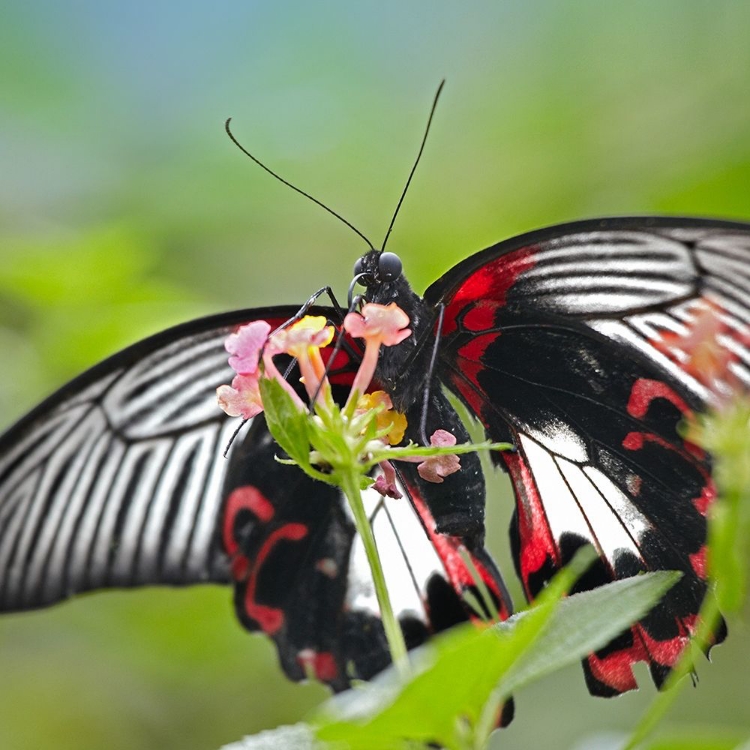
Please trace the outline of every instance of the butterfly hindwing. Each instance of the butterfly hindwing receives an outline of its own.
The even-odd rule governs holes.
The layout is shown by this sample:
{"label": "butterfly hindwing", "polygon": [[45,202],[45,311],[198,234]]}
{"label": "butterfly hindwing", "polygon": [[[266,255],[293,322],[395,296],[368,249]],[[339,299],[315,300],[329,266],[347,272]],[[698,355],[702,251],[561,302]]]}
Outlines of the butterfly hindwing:
{"label": "butterfly hindwing", "polygon": [[[709,457],[682,437],[681,422],[711,401],[709,385],[690,369],[685,352],[661,345],[663,332],[687,334],[699,311],[711,307],[722,319],[722,342],[732,354],[731,373],[740,384],[750,384],[747,323],[750,316],[750,227],[739,224],[677,220],[620,219],[557,227],[511,240],[468,259],[427,291],[426,302],[446,305],[440,371],[445,380],[480,417],[492,439],[512,439],[517,451],[502,456],[515,488],[517,505],[511,532],[517,567],[528,596],[532,598],[583,542],[595,545],[601,560],[578,585],[584,588],[654,569],[681,569],[683,578],[649,616],[585,662],[588,685],[595,694],[613,695],[636,686],[631,667],[635,661],[647,661],[657,684],[661,684],[695,628],[696,617],[705,593],[706,511],[715,494]],[[725,636],[723,624],[714,636],[717,642]]]}
{"label": "butterfly hindwing", "polygon": [[[390,657],[362,539],[357,535],[347,503],[339,488],[311,479],[301,469],[275,462],[279,450],[260,415],[232,457],[225,492],[228,498],[223,527],[223,545],[230,559],[235,589],[235,604],[239,619],[250,630],[261,630],[275,640],[282,666],[292,680],[312,675],[338,690],[349,687],[351,679],[370,679],[389,664]],[[470,611],[461,599],[464,591],[474,584],[469,564],[478,567],[501,607],[499,575],[480,549],[472,555],[457,538],[438,534],[413,472],[407,466],[405,475],[400,470],[398,484],[404,498],[384,498],[372,489],[363,494],[388,586],[391,601],[409,648],[421,644],[434,633],[468,619]]]}

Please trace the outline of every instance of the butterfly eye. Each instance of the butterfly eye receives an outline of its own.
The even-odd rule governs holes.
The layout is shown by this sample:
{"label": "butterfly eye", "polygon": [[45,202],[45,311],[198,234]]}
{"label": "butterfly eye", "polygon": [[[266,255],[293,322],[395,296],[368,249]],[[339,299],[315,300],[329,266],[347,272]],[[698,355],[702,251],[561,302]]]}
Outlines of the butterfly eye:
{"label": "butterfly eye", "polygon": [[353,269],[353,276],[357,276],[363,273],[363,264],[362,257],[355,262]]}
{"label": "butterfly eye", "polygon": [[393,281],[399,278],[402,272],[402,263],[400,259],[396,254],[388,252],[382,252],[378,261],[378,272],[379,280],[385,282]]}

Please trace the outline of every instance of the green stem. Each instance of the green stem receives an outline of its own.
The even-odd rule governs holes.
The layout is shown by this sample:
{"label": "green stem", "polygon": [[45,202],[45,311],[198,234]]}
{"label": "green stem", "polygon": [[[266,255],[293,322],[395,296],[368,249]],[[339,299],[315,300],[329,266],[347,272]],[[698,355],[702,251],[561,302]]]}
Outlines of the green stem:
{"label": "green stem", "polygon": [[384,629],[394,665],[402,677],[408,676],[409,669],[407,653],[402,631],[393,611],[387,589],[384,575],[371,526],[365,510],[359,485],[359,472],[355,470],[342,472],[342,484],[352,511],[356,528],[362,538],[368,561],[370,566]]}

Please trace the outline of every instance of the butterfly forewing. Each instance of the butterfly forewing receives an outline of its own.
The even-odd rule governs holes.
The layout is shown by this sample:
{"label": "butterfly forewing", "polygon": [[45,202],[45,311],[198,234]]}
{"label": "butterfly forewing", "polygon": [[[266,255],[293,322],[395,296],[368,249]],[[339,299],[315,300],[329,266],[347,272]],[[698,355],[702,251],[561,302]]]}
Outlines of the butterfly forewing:
{"label": "butterfly forewing", "polygon": [[90,370],[46,400],[0,438],[0,608],[7,611],[43,606],[79,592],[102,587],[164,583],[179,584],[228,580],[227,559],[218,542],[217,524],[222,508],[222,491],[227,462],[221,458],[237,425],[216,406],[216,387],[233,379],[223,341],[239,324],[262,318],[274,326],[285,322],[297,309],[277,308],[219,315],[174,328],[130,347]]}

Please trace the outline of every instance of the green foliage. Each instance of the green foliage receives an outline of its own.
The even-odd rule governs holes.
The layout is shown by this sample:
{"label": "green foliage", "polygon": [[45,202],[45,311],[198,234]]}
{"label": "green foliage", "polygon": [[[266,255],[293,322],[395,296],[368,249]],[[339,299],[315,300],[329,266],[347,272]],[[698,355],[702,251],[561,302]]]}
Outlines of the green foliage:
{"label": "green foliage", "polygon": [[708,571],[712,587],[701,608],[698,630],[665,684],[665,690],[655,699],[634,729],[624,750],[634,750],[640,746],[669,710],[684,685],[682,678],[693,670],[697,657],[710,648],[712,635],[721,617],[720,606],[724,606],[724,615],[738,610],[746,595],[746,571],[750,562],[747,534],[750,529],[750,396],[744,394],[699,417],[689,426],[691,439],[711,453],[714,459],[714,475],[719,495],[710,508],[708,541],[711,546],[708,561]]}
{"label": "green foliage", "polygon": [[[565,593],[596,556],[591,548],[585,548],[553,581],[534,606],[495,627],[479,629],[469,624],[451,630],[411,655],[413,674],[406,680],[392,668],[370,684],[364,684],[326,703],[312,720],[317,738],[333,747],[354,750],[425,747],[432,742],[453,750],[484,747],[496,724],[502,704],[514,692],[534,680],[577,661],[603,645],[646,612],[678,580],[679,574],[664,572],[648,574],[563,599]],[[285,743],[287,727],[276,738],[278,748],[295,747]]]}

